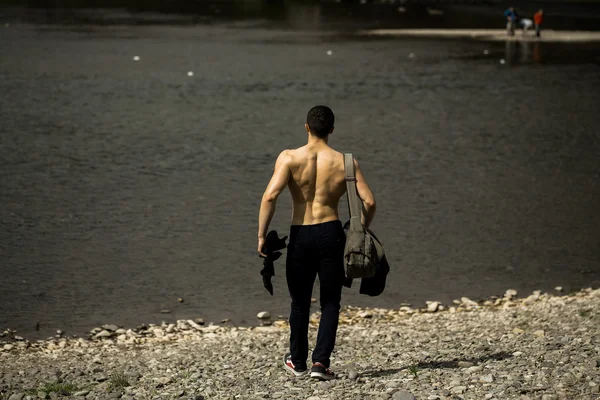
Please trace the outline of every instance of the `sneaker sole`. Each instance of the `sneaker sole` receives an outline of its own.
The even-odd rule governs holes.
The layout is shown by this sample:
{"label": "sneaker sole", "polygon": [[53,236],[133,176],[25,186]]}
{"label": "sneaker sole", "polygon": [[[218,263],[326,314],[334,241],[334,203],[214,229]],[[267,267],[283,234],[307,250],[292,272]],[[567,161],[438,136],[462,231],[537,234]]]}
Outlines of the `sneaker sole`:
{"label": "sneaker sole", "polygon": [[324,380],[334,380],[335,378],[335,376],[333,376],[318,372],[311,372],[310,374],[311,378],[314,378]]}

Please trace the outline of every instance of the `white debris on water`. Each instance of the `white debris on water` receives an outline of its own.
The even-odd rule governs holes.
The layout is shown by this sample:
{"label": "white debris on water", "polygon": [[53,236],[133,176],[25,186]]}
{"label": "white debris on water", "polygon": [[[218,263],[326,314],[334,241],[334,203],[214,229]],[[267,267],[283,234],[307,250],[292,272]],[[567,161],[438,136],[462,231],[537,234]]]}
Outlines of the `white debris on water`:
{"label": "white debris on water", "polygon": [[189,71],[188,70],[187,75],[190,77],[194,76],[194,72],[193,71]]}
{"label": "white debris on water", "polygon": [[140,59],[140,57],[138,56],[134,56],[133,59],[133,61],[139,61]]}
{"label": "white debris on water", "polygon": [[327,53],[327,55],[331,56],[333,54],[332,50],[328,50]]}
{"label": "white debris on water", "polygon": [[417,56],[413,53],[409,53],[408,58],[412,59],[416,57]]}
{"label": "white debris on water", "polygon": [[489,51],[490,50],[487,49],[483,50],[483,54],[486,55],[490,54],[489,53]]}
{"label": "white debris on water", "polygon": [[505,64],[506,61],[504,59],[500,59],[499,62],[501,64]]}

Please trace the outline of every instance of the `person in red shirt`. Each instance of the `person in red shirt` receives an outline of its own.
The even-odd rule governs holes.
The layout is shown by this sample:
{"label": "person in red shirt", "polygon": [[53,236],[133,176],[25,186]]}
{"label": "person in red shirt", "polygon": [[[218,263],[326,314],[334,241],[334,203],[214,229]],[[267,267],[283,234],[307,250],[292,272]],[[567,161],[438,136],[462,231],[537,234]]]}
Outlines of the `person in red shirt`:
{"label": "person in red shirt", "polygon": [[538,37],[540,37],[541,33],[541,25],[543,21],[543,10],[541,9],[535,13],[533,18],[534,20],[536,35]]}

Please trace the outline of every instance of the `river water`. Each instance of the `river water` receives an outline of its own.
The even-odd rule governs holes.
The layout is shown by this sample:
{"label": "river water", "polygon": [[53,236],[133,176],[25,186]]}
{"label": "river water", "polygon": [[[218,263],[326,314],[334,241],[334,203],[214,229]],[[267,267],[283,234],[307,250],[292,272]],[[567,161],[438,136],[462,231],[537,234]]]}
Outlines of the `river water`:
{"label": "river water", "polygon": [[[376,299],[358,295],[358,285],[344,292],[343,304],[376,307],[398,307],[403,301],[422,306],[425,300],[449,301],[464,295],[478,300],[514,287],[521,294],[563,286],[566,291],[600,284],[600,115],[599,45],[511,44],[456,40],[366,39],[333,29],[307,29],[255,20],[211,20],[193,24],[54,24],[14,21],[0,30],[0,328],[14,328],[28,337],[45,337],[57,329],[78,335],[102,323],[134,325],[200,316],[215,323],[226,317],[236,324],[255,324],[258,310],[286,316],[289,306],[283,260],[276,262],[275,295],[271,297],[261,285],[261,261],[255,252],[258,205],[279,151],[305,143],[304,119],[309,107],[322,103],[332,106],[337,118],[331,146],[355,153],[377,198],[379,210],[372,227],[384,243],[392,270],[385,293]],[[286,233],[292,212],[287,192],[281,199],[271,228]]]}

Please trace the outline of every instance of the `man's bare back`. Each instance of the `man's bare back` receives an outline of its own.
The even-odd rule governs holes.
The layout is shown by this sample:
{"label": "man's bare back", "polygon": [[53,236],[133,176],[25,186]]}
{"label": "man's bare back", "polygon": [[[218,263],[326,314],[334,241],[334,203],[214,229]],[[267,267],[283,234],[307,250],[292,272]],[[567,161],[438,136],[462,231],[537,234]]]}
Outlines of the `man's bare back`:
{"label": "man's bare back", "polygon": [[[308,133],[308,143],[304,146],[297,149],[282,151],[277,159],[273,175],[263,195],[259,217],[259,227],[258,231],[259,245],[258,251],[262,254],[261,249],[270,223],[274,213],[277,199],[286,186],[289,187],[293,200],[292,225],[309,225],[327,222],[339,219],[338,210],[339,201],[346,191],[344,163],[344,155],[328,146],[328,138],[320,138],[310,132],[310,128],[307,124],[305,127]],[[375,211],[375,200],[357,161],[354,160],[356,182],[358,194],[363,203],[363,224],[368,227],[373,219]]]}
{"label": "man's bare back", "polygon": [[346,191],[343,154],[334,150],[324,143],[313,143],[294,150],[289,150],[285,152],[291,174],[288,185],[293,201],[292,225],[304,225],[315,224],[332,221],[338,219],[338,208],[339,200]]}

